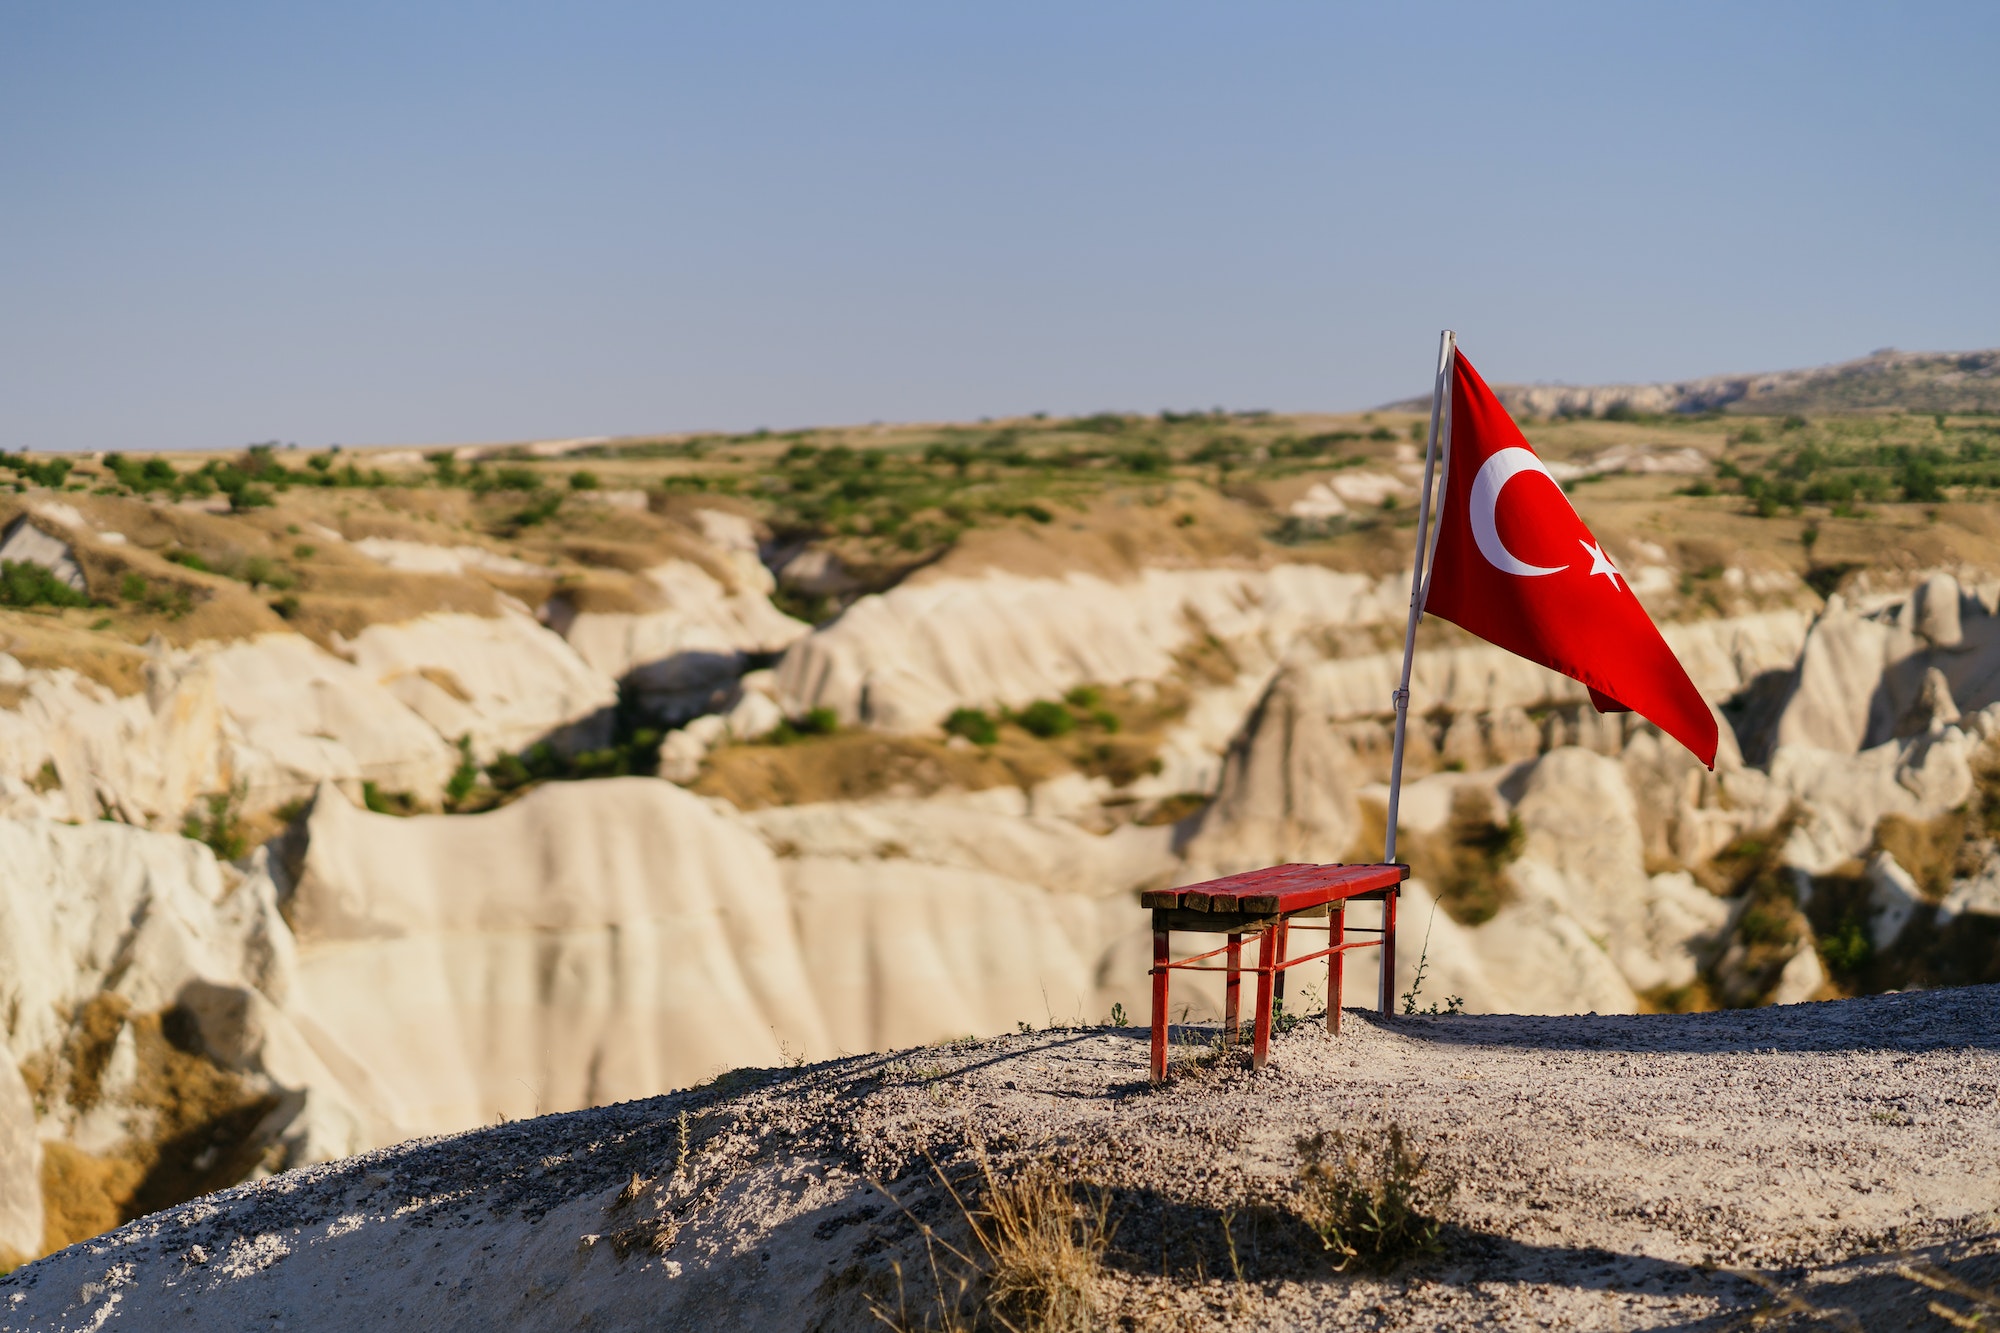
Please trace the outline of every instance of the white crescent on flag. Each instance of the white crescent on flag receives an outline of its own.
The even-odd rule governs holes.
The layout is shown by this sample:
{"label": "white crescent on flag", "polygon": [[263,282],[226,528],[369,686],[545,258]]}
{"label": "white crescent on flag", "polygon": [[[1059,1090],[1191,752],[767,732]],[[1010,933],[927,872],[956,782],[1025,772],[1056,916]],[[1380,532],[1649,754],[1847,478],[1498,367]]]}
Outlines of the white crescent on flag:
{"label": "white crescent on flag", "polygon": [[1490,456],[1479,470],[1470,491],[1469,520],[1477,548],[1487,561],[1502,572],[1525,577],[1539,577],[1559,572],[1569,566],[1542,567],[1522,561],[1507,550],[1497,530],[1496,511],[1501,492],[1509,480],[1523,472],[1538,472],[1555,482],[1537,455],[1527,448],[1511,447],[1501,449]]}

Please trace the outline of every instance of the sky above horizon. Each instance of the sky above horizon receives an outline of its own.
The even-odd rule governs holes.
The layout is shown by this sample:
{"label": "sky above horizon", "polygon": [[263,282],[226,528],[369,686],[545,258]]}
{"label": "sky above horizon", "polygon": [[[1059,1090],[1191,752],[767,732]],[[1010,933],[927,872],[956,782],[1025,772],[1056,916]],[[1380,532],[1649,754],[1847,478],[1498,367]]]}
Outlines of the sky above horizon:
{"label": "sky above horizon", "polygon": [[1363,5],[1272,3],[572,5],[77,3],[0,10],[0,449],[219,449],[271,438],[306,445],[458,442],[1160,408],[1355,410],[1424,391],[1443,325],[1492,381],[1640,381],[1834,363],[1883,346],[1954,351],[2000,344],[2000,130],[1991,83],[2000,7],[1979,4]]}

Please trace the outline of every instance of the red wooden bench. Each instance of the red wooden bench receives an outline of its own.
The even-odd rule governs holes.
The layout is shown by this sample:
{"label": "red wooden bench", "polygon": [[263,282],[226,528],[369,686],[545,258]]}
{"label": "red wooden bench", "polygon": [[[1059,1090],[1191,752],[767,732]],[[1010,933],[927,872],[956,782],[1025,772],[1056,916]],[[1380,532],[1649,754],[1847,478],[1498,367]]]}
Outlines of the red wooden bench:
{"label": "red wooden bench", "polygon": [[[1300,863],[1255,870],[1181,888],[1145,892],[1140,903],[1153,911],[1151,1077],[1156,1082],[1166,1078],[1170,971],[1177,970],[1225,972],[1224,1041],[1232,1046],[1238,1038],[1243,936],[1258,935],[1256,1007],[1253,1024],[1253,1067],[1262,1068],[1267,1060],[1274,994],[1282,999],[1284,970],[1325,957],[1328,964],[1328,1031],[1339,1032],[1345,952],[1358,948],[1381,948],[1380,1013],[1390,1014],[1393,994],[1397,898],[1410,869],[1403,864],[1317,865]],[[1176,930],[1227,934],[1226,946],[1174,962],[1170,955],[1170,934]],[[1345,906],[1358,900],[1382,902],[1382,924],[1378,930],[1346,926]],[[1292,929],[1328,931],[1328,948],[1289,959],[1288,938]],[[1349,932],[1376,936],[1370,939],[1348,941]],[[1220,967],[1205,963],[1220,954],[1227,960]],[[1303,924],[1301,919],[1326,918],[1325,924]]]}

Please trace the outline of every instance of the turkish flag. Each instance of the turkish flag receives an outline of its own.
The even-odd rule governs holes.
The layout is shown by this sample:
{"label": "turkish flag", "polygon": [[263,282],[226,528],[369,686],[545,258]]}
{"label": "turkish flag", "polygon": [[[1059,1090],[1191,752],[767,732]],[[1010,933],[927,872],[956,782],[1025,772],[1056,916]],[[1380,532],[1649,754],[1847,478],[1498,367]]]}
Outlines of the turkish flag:
{"label": "turkish flag", "polygon": [[1712,768],[1719,740],[1715,717],[1610,558],[1590,532],[1491,390],[1461,354],[1454,359],[1447,475],[1425,610],[1508,650],[1585,683],[1599,712],[1634,711],[1658,725]]}

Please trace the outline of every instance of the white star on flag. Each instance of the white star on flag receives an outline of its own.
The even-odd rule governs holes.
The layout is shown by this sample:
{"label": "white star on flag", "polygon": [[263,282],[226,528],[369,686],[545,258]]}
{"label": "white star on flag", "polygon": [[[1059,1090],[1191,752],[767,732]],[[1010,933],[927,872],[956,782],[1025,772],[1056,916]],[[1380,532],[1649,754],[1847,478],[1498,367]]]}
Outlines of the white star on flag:
{"label": "white star on flag", "polygon": [[1589,572],[1590,576],[1604,575],[1612,581],[1615,588],[1620,586],[1620,575],[1612,561],[1606,556],[1598,545],[1579,539],[1579,543],[1592,556],[1592,566]]}

